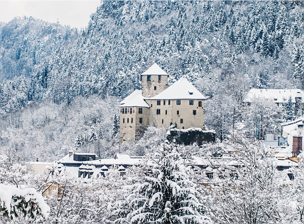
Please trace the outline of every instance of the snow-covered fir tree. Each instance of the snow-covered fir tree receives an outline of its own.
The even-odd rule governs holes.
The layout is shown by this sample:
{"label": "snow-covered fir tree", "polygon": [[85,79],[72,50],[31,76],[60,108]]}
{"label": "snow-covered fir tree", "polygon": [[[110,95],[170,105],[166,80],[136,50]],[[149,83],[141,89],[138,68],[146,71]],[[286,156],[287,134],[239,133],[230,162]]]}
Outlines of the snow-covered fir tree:
{"label": "snow-covered fir tree", "polygon": [[112,219],[113,223],[132,223],[136,224],[145,223],[161,223],[165,224],[176,223],[211,223],[210,219],[206,215],[206,208],[201,200],[202,194],[196,190],[196,184],[192,180],[189,169],[187,167],[183,158],[173,145],[167,144],[163,144],[159,149],[157,153],[153,155],[151,159],[156,163],[150,168],[146,167],[146,175],[142,183],[137,183],[131,186],[131,191],[124,201],[117,202],[118,206],[113,208],[113,214]]}

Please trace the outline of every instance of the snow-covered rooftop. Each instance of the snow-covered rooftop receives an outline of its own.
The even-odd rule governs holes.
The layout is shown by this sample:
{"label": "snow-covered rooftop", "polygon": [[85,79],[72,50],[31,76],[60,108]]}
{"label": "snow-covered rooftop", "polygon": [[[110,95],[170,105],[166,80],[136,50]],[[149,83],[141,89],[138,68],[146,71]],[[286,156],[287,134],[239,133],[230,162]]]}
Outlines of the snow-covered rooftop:
{"label": "snow-covered rooftop", "polygon": [[143,75],[167,75],[167,73],[160,68],[155,62],[147,71],[142,74]]}
{"label": "snow-covered rooftop", "polygon": [[303,92],[299,89],[251,89],[248,93],[244,100],[244,102],[252,102],[254,99],[259,98],[264,98],[268,100],[274,101],[276,103],[287,103],[290,98],[291,98],[293,103],[295,103],[295,98],[297,97],[301,97],[302,99],[304,95]]}
{"label": "snow-covered rooftop", "polygon": [[182,77],[182,78],[169,87],[165,90],[152,98],[150,99],[199,99],[203,100],[206,99],[204,95],[199,92],[187,79]]}
{"label": "snow-covered rooftop", "polygon": [[299,123],[303,123],[304,121],[304,117],[303,116],[299,118],[292,121],[289,121],[281,124],[281,126],[286,126],[293,125]]}
{"label": "snow-covered rooftop", "polygon": [[142,95],[142,90],[136,90],[132,93],[122,101],[120,107],[149,107],[149,106],[145,101],[143,96]]}

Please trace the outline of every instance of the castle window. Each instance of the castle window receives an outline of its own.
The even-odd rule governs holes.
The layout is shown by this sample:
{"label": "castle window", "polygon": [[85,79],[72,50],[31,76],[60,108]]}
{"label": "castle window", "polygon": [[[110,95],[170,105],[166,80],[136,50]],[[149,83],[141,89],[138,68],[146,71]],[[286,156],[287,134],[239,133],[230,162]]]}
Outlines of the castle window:
{"label": "castle window", "polygon": [[166,105],[166,101],[164,99],[163,101],[163,105]]}
{"label": "castle window", "polygon": [[147,81],[151,81],[151,75],[147,75]]}
{"label": "castle window", "polygon": [[157,100],[157,105],[161,105],[161,101],[159,100]]}
{"label": "castle window", "polygon": [[127,123],[129,123],[129,118],[127,118]]}
{"label": "castle window", "polygon": [[183,123],[183,119],[180,119],[180,123],[182,124]]}
{"label": "castle window", "polygon": [[153,106],[151,103],[151,108]]}
{"label": "castle window", "polygon": [[162,118],[162,123],[163,125],[164,121]]}
{"label": "castle window", "polygon": [[167,115],[167,110],[165,110],[165,115]]}
{"label": "castle window", "polygon": [[122,114],[124,114],[124,108],[122,108],[121,111]]}
{"label": "castle window", "polygon": [[142,124],[143,122],[142,118],[139,118],[139,123]]}
{"label": "castle window", "polygon": [[196,110],[193,110],[193,115],[196,115]]}
{"label": "castle window", "polygon": [[179,115],[179,110],[177,110],[177,115]]}
{"label": "castle window", "polygon": [[171,100],[168,100],[168,104],[169,106],[171,102],[169,101]]}
{"label": "castle window", "polygon": [[133,123],[133,118],[131,118],[131,123]]}
{"label": "castle window", "polygon": [[157,115],[161,114],[160,113],[160,109],[157,109],[156,112]]}
{"label": "castle window", "polygon": [[199,101],[198,103],[198,107],[202,107],[202,101]]}
{"label": "castle window", "polygon": [[177,100],[176,103],[177,105],[181,105],[181,100]]}
{"label": "castle window", "polygon": [[193,105],[194,101],[193,103],[193,100],[189,100],[189,105]]}
{"label": "castle window", "polygon": [[125,123],[125,118],[123,118],[123,123]]}
{"label": "castle window", "polygon": [[139,114],[142,114],[142,108],[139,108],[138,111]]}
{"label": "castle window", "polygon": [[132,114],[132,108],[130,108],[130,114]]}
{"label": "castle window", "polygon": [[160,83],[161,79],[161,75],[158,75],[158,80]]}
{"label": "castle window", "polygon": [[184,126],[181,128],[184,129]]}
{"label": "castle window", "polygon": [[154,90],[158,89],[156,88],[158,87],[154,86]]}

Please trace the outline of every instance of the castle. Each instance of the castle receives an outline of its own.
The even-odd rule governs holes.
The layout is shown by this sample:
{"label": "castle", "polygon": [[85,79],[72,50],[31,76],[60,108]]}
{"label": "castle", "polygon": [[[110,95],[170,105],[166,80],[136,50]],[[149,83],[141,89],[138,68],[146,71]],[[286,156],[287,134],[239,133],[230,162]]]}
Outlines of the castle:
{"label": "castle", "polygon": [[168,129],[171,125],[175,125],[177,129],[186,129],[194,127],[204,129],[204,102],[205,98],[186,78],[182,78],[172,85],[168,87],[168,74],[164,71],[155,63],[147,71],[142,74],[142,90],[136,90],[122,101],[120,107],[120,143],[137,140],[143,135],[144,131],[148,126],[161,127]]}

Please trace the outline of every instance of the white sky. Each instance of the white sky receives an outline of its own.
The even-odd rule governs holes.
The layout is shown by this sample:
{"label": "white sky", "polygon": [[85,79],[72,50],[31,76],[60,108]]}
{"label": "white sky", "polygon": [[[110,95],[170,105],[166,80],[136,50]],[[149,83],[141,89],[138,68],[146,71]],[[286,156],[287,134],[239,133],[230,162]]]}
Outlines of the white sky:
{"label": "white sky", "polygon": [[69,25],[72,27],[83,28],[87,26],[90,19],[90,15],[96,11],[96,9],[100,4],[100,0],[52,0],[54,1],[46,0],[38,0],[34,1],[20,0],[0,0],[0,22],[8,22],[15,17],[29,16],[46,21],[56,23],[58,18],[59,23],[63,25]]}

